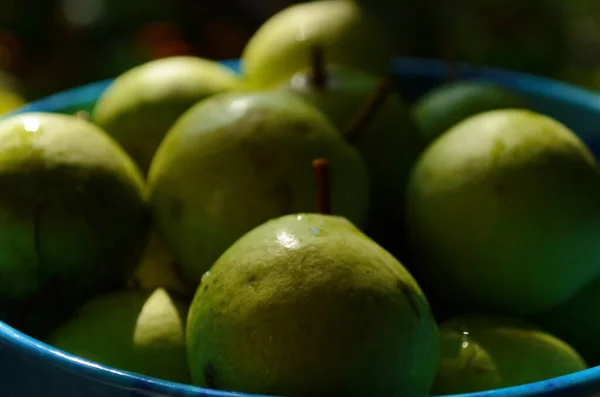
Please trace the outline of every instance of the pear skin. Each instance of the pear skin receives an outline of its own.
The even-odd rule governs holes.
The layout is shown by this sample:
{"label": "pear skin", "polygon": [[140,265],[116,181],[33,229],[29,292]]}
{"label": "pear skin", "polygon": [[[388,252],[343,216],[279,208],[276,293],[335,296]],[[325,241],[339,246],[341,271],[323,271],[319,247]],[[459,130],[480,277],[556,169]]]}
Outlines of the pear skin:
{"label": "pear skin", "polygon": [[427,148],[415,166],[408,188],[407,230],[419,263],[413,270],[426,291],[433,293],[463,310],[519,317],[541,313],[565,301],[600,274],[600,218],[590,215],[600,211],[600,172],[592,154],[581,140],[565,126],[546,116],[524,110],[496,110],[473,116],[453,128]]}
{"label": "pear skin", "polygon": [[157,229],[175,255],[183,277],[193,289],[197,286],[202,276],[226,249],[244,234],[267,220],[291,213],[315,210],[316,185],[313,176],[312,161],[317,158],[328,158],[332,166],[332,206],[334,213],[346,216],[358,225],[365,224],[369,208],[369,176],[361,156],[341,135],[324,115],[304,101],[291,94],[282,92],[256,92],[248,93],[222,94],[201,102],[184,114],[171,130],[159,148],[149,173],[148,184],[148,195]]}
{"label": "pear skin", "polygon": [[436,372],[440,353],[437,326],[425,298],[415,280],[398,261],[344,218],[313,214],[295,214],[269,221],[246,234],[228,249],[204,276],[189,312],[187,331],[188,358],[193,381],[197,385],[217,389],[268,395],[304,396],[313,395],[348,396],[428,396]]}
{"label": "pear skin", "polygon": [[187,295],[194,291],[191,291],[178,273],[178,266],[174,255],[161,236],[153,230],[149,233],[149,237],[145,249],[137,266],[132,276],[129,281],[129,285],[136,289],[151,291],[156,289],[162,287],[171,292],[183,295]]}
{"label": "pear skin", "polygon": [[575,295],[565,302],[534,318],[535,321],[566,341],[579,351],[586,360],[592,366],[600,365],[600,342],[597,337],[600,330],[600,322],[596,314],[599,306],[600,308],[600,276],[579,291]]}
{"label": "pear skin", "polygon": [[239,79],[234,72],[216,62],[191,56],[176,56],[150,61],[127,71],[118,77],[107,89],[98,100],[92,113],[93,121],[101,127],[119,143],[134,159],[142,171],[146,172],[157,148],[167,132],[181,114],[197,102],[212,95],[231,90],[239,84]]}
{"label": "pear skin", "polygon": [[126,371],[180,383],[190,383],[189,372],[186,359],[185,344],[185,326],[187,306],[170,296],[166,290],[160,288],[151,292],[129,291],[120,291],[97,297],[86,303],[76,312],[74,317],[66,323],[49,338],[49,344],[57,348],[85,359]]}
{"label": "pear skin", "polygon": [[309,66],[310,62],[306,55],[313,46],[321,46],[331,62],[354,67],[378,75],[386,75],[390,74],[393,47],[377,23],[358,6],[350,2],[326,0],[317,2],[310,2],[293,5],[276,14],[264,23],[248,42],[242,54],[242,70],[245,78],[254,89],[270,88],[280,84],[296,72]]}
{"label": "pear skin", "polygon": [[139,170],[122,149],[100,129],[91,123],[71,116],[41,113],[27,113],[9,117],[0,122],[0,187],[4,193],[0,199],[0,307],[5,313],[3,320],[23,331],[37,336],[90,296],[124,283],[142,251],[147,231],[147,215],[144,197],[144,184]]}
{"label": "pear skin", "polygon": [[525,99],[508,89],[493,83],[474,80],[476,81],[462,81],[444,84],[425,94],[414,107],[414,116],[425,141],[430,143],[453,126],[470,117],[488,111],[500,109],[525,109],[529,107]]}
{"label": "pear skin", "polygon": [[587,369],[585,361],[571,346],[542,330],[519,320],[484,316],[463,316],[439,325],[442,353],[441,365],[432,392],[436,395],[445,395],[476,392],[519,385],[541,381]]}

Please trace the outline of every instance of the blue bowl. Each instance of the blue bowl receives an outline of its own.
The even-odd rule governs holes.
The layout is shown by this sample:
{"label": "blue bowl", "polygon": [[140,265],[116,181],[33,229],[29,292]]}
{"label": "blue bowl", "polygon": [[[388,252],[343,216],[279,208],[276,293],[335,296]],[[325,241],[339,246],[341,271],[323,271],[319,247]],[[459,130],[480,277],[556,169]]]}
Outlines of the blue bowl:
{"label": "blue bowl", "polygon": [[[163,381],[126,372],[93,363],[65,353],[27,336],[0,322],[0,396],[5,397],[211,397],[251,397],[246,394],[214,391]],[[501,70],[463,65],[461,69],[461,78],[490,80],[516,90],[529,99],[537,111],[547,114],[564,123],[585,140],[596,155],[600,155],[600,95],[551,80]],[[600,397],[600,366],[570,375],[516,387],[462,395],[457,397]],[[427,90],[441,83],[445,73],[444,62],[420,59],[396,59],[393,66],[400,90],[406,99],[413,102]],[[104,81],[54,95],[27,105],[11,114],[26,112],[51,112],[72,113],[80,109],[90,109],[111,81]],[[227,66],[239,72],[238,61],[225,61]]]}

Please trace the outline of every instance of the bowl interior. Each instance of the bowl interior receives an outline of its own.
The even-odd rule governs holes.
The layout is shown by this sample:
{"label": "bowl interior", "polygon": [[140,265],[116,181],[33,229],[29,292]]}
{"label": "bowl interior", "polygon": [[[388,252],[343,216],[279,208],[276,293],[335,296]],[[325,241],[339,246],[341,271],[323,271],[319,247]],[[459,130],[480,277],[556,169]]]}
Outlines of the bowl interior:
{"label": "bowl interior", "polygon": [[[120,397],[236,397],[249,396],[236,393],[211,391],[136,375],[88,362],[52,348],[23,334],[0,322],[0,373],[10,377],[0,382],[0,395],[61,397],[65,396]],[[600,156],[600,96],[592,92],[548,79],[495,69],[473,67],[468,65],[460,65],[460,77],[466,79],[482,79],[498,83],[519,92],[527,98],[536,110],[553,117],[568,126],[584,140],[596,155]],[[575,374],[523,386],[466,395],[461,397],[600,397],[600,372],[600,368],[593,368]],[[408,58],[394,60],[393,71],[400,92],[408,102],[413,102],[427,91],[443,82],[446,71],[446,65],[441,61]],[[112,81],[107,80],[60,93],[29,104],[5,116],[26,112],[53,112],[73,114],[81,110],[91,111],[97,99]],[[233,60],[222,62],[239,73],[239,61]]]}

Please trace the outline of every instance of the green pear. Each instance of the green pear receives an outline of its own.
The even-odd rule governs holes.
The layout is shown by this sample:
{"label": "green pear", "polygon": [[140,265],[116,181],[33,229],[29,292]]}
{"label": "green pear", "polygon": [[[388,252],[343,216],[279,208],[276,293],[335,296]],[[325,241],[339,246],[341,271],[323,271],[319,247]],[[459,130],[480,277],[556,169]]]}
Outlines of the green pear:
{"label": "green pear", "polygon": [[524,110],[496,110],[474,116],[455,126],[428,147],[415,166],[408,188],[407,228],[420,263],[417,276],[427,292],[433,291],[447,301],[465,310],[514,316],[531,315],[545,311],[565,301],[600,274],[600,262],[596,260],[600,254],[600,218],[591,215],[600,210],[600,174],[593,156],[583,142],[565,126],[546,116]]}
{"label": "green pear", "polygon": [[154,60],[129,70],[118,77],[100,97],[94,108],[93,121],[101,127],[119,143],[123,146],[145,173],[157,148],[164,136],[180,115],[197,102],[212,95],[233,89],[240,82],[234,72],[215,62],[191,56],[178,56]]}
{"label": "green pear", "polygon": [[152,292],[126,291],[115,292],[97,297],[80,307],[73,317],[49,338],[50,345],[79,357],[118,369],[175,382],[191,383],[186,357],[185,338],[185,322],[188,308],[185,304],[174,299],[163,289],[158,289]]}
{"label": "green pear", "polygon": [[6,313],[4,320],[23,331],[37,335],[46,327],[45,321],[56,322],[72,307],[94,294],[122,283],[140,254],[146,237],[147,221],[143,192],[143,180],[133,161],[101,130],[89,122],[71,116],[41,113],[24,113],[0,121],[0,217],[0,309]]}
{"label": "green pear", "polygon": [[460,81],[441,85],[427,93],[414,107],[414,115],[424,139],[429,143],[434,140],[456,124],[470,117],[487,111],[512,108],[523,109],[529,107],[524,98],[508,89],[494,83],[479,81]]}
{"label": "green pear", "polygon": [[492,390],[500,387],[503,380],[502,376],[491,353],[470,337],[470,333],[461,329],[456,330],[443,322],[439,327],[441,354],[441,359],[436,378],[432,387],[432,395],[447,395]]}
{"label": "green pear", "polygon": [[158,150],[148,176],[148,194],[157,228],[174,253],[188,283],[195,288],[204,273],[229,246],[245,233],[269,219],[296,212],[313,211],[315,207],[315,185],[311,165],[315,158],[328,157],[332,165],[332,188],[334,213],[346,216],[359,225],[364,224],[368,212],[369,188],[368,174],[361,156],[347,143],[325,116],[312,106],[291,94],[283,92],[263,92],[259,93],[221,94],[196,105],[182,116],[170,131]]}
{"label": "green pear", "polygon": [[433,395],[445,395],[476,392],[519,385],[541,381],[587,369],[586,363],[572,347],[546,332],[519,320],[478,316],[463,316],[440,325],[439,333],[442,355],[441,362],[432,391]]}
{"label": "green pear", "polygon": [[536,322],[542,325],[555,334],[569,343],[581,353],[591,366],[595,366],[600,365],[600,340],[598,340],[598,334],[600,331],[600,320],[597,315],[597,310],[600,305],[600,276],[587,285],[571,298],[565,302],[540,315],[535,318]]}
{"label": "green pear", "polygon": [[437,327],[425,297],[414,279],[396,259],[361,232],[345,218],[315,214],[295,214],[269,221],[246,234],[231,246],[203,277],[189,312],[186,337],[188,357],[193,383],[204,387],[257,394],[295,396],[428,396],[438,366],[439,346]]}
{"label": "green pear", "polygon": [[366,125],[360,124],[364,115],[363,110],[367,108],[381,82],[381,78],[352,68],[336,65],[330,65],[322,70],[323,78],[322,83],[315,79],[318,65],[296,74],[282,87],[300,96],[325,113],[351,144],[362,154],[371,177],[371,208],[367,230],[379,243],[392,230],[401,228],[397,226],[397,220],[403,216],[396,213],[405,196],[405,188],[411,170],[419,155],[426,146],[402,98],[396,93],[389,94],[378,107],[370,120],[366,120]]}
{"label": "green pear", "polygon": [[178,268],[175,257],[170,248],[166,244],[163,239],[155,230],[151,230],[145,249],[129,282],[132,288],[151,291],[157,288],[163,287],[171,292],[186,295],[191,292],[178,273]]}
{"label": "green pear", "polygon": [[264,23],[249,41],[242,55],[242,68],[249,85],[256,89],[268,88],[281,83],[286,80],[295,72],[309,66],[310,62],[306,55],[308,50],[316,45],[322,46],[331,62],[351,66],[376,74],[389,74],[393,52],[390,44],[376,22],[364,13],[361,8],[350,2],[331,0],[292,5],[272,17]]}

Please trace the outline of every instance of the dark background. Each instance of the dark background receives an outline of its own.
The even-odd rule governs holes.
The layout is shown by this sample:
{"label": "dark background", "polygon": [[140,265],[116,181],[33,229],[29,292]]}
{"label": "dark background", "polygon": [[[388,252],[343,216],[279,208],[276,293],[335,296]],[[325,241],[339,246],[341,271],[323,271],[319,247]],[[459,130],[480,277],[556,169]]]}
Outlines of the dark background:
{"label": "dark background", "polygon": [[[237,58],[249,37],[272,14],[295,1],[288,0],[0,0],[0,69],[9,72],[23,84],[25,96],[30,100],[79,85],[115,76],[133,66],[155,58],[184,54],[192,54],[214,59]],[[383,12],[392,19],[390,33],[398,38],[398,55],[449,58],[516,69],[568,81],[591,88],[600,89],[600,74],[597,67],[600,63],[600,0],[397,0],[381,0],[382,8],[390,7],[391,12]]]}

